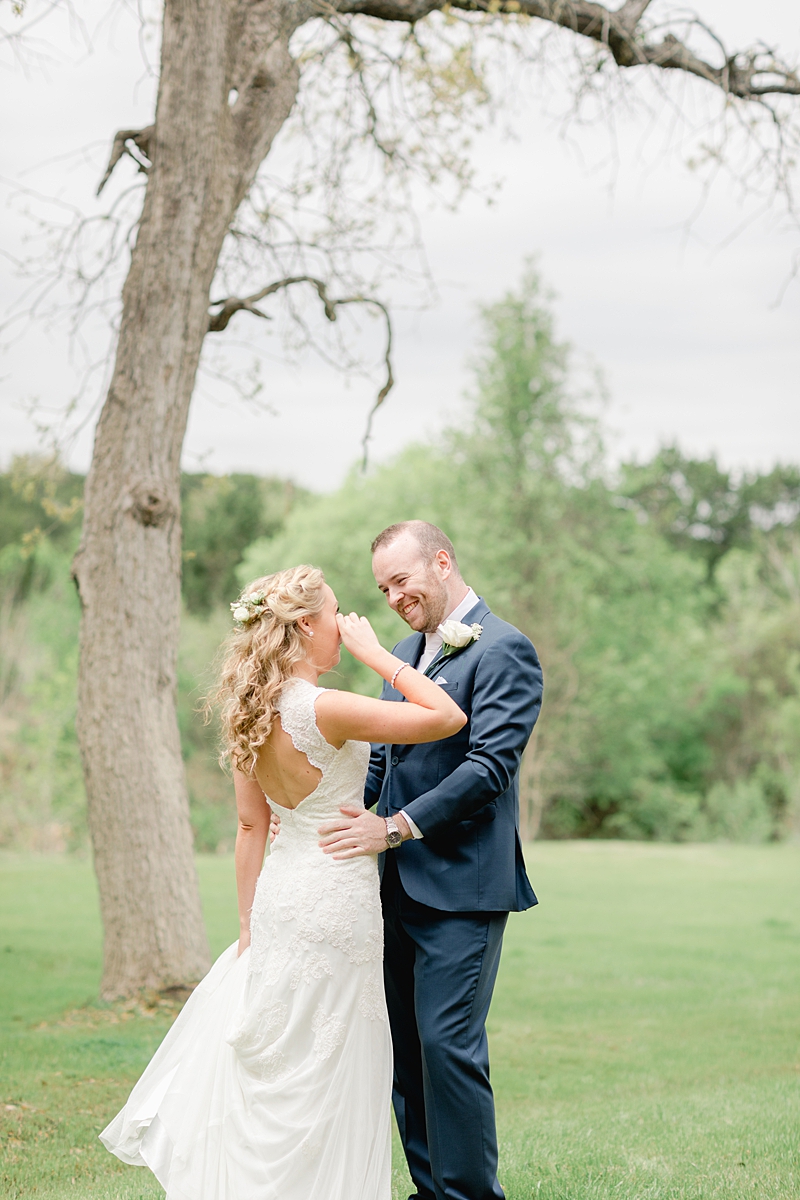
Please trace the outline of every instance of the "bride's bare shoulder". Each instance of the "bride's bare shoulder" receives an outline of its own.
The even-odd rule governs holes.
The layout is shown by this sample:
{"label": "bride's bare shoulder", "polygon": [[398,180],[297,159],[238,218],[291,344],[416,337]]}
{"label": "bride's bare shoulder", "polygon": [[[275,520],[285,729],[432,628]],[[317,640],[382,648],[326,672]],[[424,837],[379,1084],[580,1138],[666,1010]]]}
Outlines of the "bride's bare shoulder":
{"label": "bride's bare shoulder", "polygon": [[315,705],[317,716],[335,713],[339,714],[354,711],[364,711],[368,709],[373,709],[384,702],[348,690],[330,689],[324,689],[319,692],[316,698]]}

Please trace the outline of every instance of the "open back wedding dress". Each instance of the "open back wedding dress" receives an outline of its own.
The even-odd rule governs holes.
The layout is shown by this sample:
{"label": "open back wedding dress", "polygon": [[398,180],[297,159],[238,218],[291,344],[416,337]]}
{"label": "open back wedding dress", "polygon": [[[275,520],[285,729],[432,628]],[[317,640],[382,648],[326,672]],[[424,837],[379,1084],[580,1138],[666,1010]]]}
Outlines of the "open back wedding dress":
{"label": "open back wedding dress", "polygon": [[338,751],[323,738],[316,724],[315,701],[321,689],[297,678],[285,684],[278,703],[282,727],[322,776],[317,788],[295,810],[280,808],[281,829],[258,880],[251,916],[251,946],[238,957],[236,943],[225,951],[193,993],[132,1092],[125,1107],[100,1135],[105,1146],[126,1163],[149,1166],[165,1189],[168,1200],[390,1200],[390,1113],[392,1058],[382,978],[382,927],[377,866],[373,856],[336,861],[319,849],[319,825],[346,804],[361,806],[369,755],[367,743],[347,742]]}

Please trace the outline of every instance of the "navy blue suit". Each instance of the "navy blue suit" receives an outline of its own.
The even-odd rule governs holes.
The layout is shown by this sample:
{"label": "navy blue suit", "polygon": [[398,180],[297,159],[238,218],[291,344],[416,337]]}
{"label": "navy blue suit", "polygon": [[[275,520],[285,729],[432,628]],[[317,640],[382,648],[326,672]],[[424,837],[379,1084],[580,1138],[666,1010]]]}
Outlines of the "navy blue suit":
{"label": "navy blue suit", "polygon": [[[385,978],[395,1057],[394,1106],[412,1177],[419,1200],[499,1200],[504,1196],[497,1179],[497,1147],[485,1028],[508,912],[530,908],[538,902],[525,872],[518,830],[518,775],[520,760],[541,707],[542,672],[532,643],[514,627],[494,616],[481,599],[463,621],[483,625],[479,640],[449,656],[438,655],[425,672],[442,685],[469,717],[466,726],[451,738],[423,745],[373,745],[364,803],[385,817],[404,808],[424,836],[382,856],[385,929]],[[400,642],[393,653],[415,666],[424,648],[424,634],[414,634]],[[381,698],[401,702],[403,696],[386,683]]]}

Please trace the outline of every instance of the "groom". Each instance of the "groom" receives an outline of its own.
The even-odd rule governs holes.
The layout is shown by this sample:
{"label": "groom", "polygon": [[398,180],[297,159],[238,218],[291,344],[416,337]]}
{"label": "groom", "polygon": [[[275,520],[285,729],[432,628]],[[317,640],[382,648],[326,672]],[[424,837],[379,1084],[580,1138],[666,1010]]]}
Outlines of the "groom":
{"label": "groom", "polygon": [[[415,1192],[411,1200],[502,1200],[485,1023],[493,991],[508,912],[524,910],[538,903],[525,872],[518,831],[518,775],[520,760],[542,704],[542,673],[534,647],[523,634],[496,616],[462,579],[452,543],[436,525],[412,520],[386,528],[372,543],[373,573],[388,602],[414,632],[395,647],[394,653],[431,677],[451,695],[470,719],[461,732],[443,741],[417,745],[374,745],[364,800],[369,811],[323,825],[325,852],[357,847],[364,853],[383,852],[382,892],[385,926],[385,980],[395,1059],[393,1102]],[[403,695],[385,682],[381,698],[403,702]],[[445,619],[463,626],[444,630],[454,641],[445,645],[439,627]]]}

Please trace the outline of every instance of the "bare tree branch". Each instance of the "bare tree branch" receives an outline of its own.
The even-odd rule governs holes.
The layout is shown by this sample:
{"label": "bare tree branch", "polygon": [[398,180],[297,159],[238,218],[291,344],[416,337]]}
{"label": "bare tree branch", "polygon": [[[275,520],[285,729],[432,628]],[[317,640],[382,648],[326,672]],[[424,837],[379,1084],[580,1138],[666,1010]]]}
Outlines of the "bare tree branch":
{"label": "bare tree branch", "polygon": [[[152,124],[140,130],[122,130],[117,132],[114,139],[108,165],[95,194],[99,196],[103,190],[119,160],[126,154],[136,163],[140,172],[147,174],[152,161],[151,142],[156,126]],[[142,157],[134,154],[128,143],[133,143]]]}
{"label": "bare tree branch", "polygon": [[380,390],[368,415],[364,436],[362,440],[362,471],[367,471],[369,443],[371,438],[374,417],[394,385],[391,359],[392,343],[392,328],[390,315],[387,309],[379,302],[373,301],[376,306],[382,310],[386,323],[387,336],[384,359],[387,373],[386,381]]}
{"label": "bare tree branch", "polygon": [[276,281],[247,297],[231,297],[211,302],[210,306],[220,310],[209,316],[208,332],[220,332],[226,329],[235,312],[246,311],[264,319],[270,319],[268,315],[255,306],[268,296],[299,283],[307,283],[314,287],[323,305],[325,316],[331,323],[336,321],[338,308],[355,304],[366,305],[377,309],[383,316],[386,328],[386,341],[383,360],[386,371],[386,378],[369,413],[362,443],[362,469],[366,469],[368,458],[368,446],[372,433],[373,418],[395,384],[391,362],[393,333],[391,319],[388,309],[382,302],[374,298],[358,295],[333,299],[329,297],[326,284],[318,278],[308,275],[289,277]]}
{"label": "bare tree branch", "polygon": [[726,54],[723,64],[716,65],[704,59],[671,31],[653,38],[654,28],[639,25],[651,0],[628,0],[618,9],[613,11],[593,0],[339,0],[338,13],[368,15],[379,19],[413,24],[435,11],[451,9],[494,15],[523,15],[549,22],[606,46],[617,64],[622,67],[653,65],[666,70],[678,70],[700,77],[722,89],[725,93],[746,100],[755,100],[768,95],[800,95],[800,78],[796,69],[781,61],[765,47]]}
{"label": "bare tree branch", "polygon": [[331,301],[327,294],[326,285],[319,279],[306,275],[300,275],[286,278],[275,282],[248,297],[229,297],[225,299],[209,302],[212,308],[219,307],[220,311],[209,316],[209,332],[220,332],[226,329],[233,315],[239,311],[248,311],[262,318],[269,319],[268,315],[255,308],[256,304],[268,296],[299,283],[309,283],[315,287],[322,302],[327,319],[333,323],[336,319],[336,305],[349,302],[344,300]]}
{"label": "bare tree branch", "polygon": [[626,0],[616,14],[617,19],[624,25],[631,29],[635,28],[644,13],[649,6],[652,0]]}

